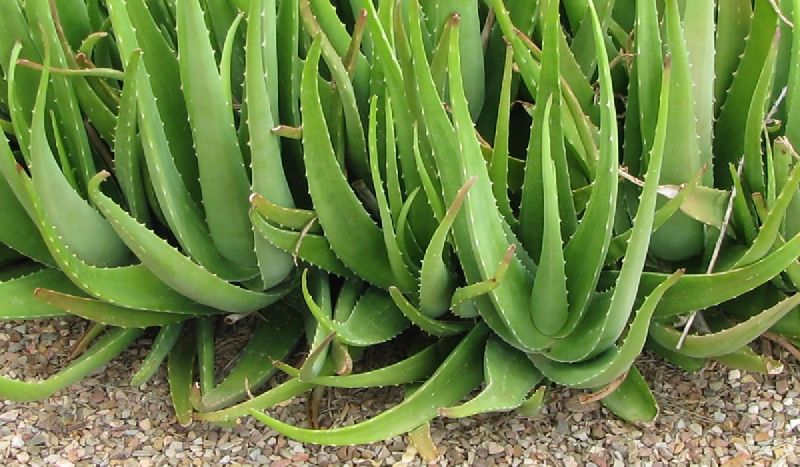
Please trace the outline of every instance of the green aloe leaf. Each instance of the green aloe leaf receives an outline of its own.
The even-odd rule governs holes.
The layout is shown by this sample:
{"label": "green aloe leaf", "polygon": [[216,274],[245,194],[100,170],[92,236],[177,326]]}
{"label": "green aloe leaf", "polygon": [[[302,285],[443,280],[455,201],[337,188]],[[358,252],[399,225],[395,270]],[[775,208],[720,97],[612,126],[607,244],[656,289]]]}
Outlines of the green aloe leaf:
{"label": "green aloe leaf", "polygon": [[274,374],[275,368],[267,362],[285,359],[298,341],[303,332],[301,316],[286,308],[275,305],[256,317],[257,323],[248,343],[228,375],[217,386],[203,394],[202,403],[204,411],[218,410],[244,399],[248,393],[258,389]]}
{"label": "green aloe leaf", "polygon": [[[399,287],[406,291],[414,290],[417,280],[407,266],[407,258],[404,257],[396,236],[394,224],[379,167],[379,159],[377,139],[377,126],[378,98],[372,97],[370,105],[368,142],[369,150],[369,166],[374,188],[374,192],[378,207],[384,241],[391,270]],[[391,119],[387,116],[387,125],[393,125]],[[387,109],[387,115],[391,115],[391,111]],[[387,146],[394,143],[387,141]]]}
{"label": "green aloe leaf", "polygon": [[471,328],[474,324],[471,322],[451,322],[435,319],[424,313],[416,307],[404,296],[400,290],[395,287],[390,287],[389,292],[392,299],[399,309],[408,320],[428,334],[442,337],[460,334]]}
{"label": "green aloe leaf", "polygon": [[[84,189],[95,170],[94,162],[73,86],[69,77],[55,74],[51,76],[55,98],[55,103],[61,126],[61,132],[72,163],[78,173],[81,189]],[[32,36],[40,50],[44,51],[46,67],[52,65],[56,68],[69,68],[64,51],[57,45],[60,43],[49,0],[33,0],[24,4],[26,15],[32,30],[39,33]],[[94,246],[98,255],[116,251],[102,252],[101,247],[109,248],[107,244],[100,243]],[[53,181],[53,190],[64,189],[58,182]],[[32,120],[32,130],[37,126],[35,116]],[[32,143],[37,144],[32,133]],[[76,193],[71,198],[79,198]],[[41,84],[39,94],[43,93]],[[123,254],[116,250],[117,255]]]}
{"label": "green aloe leaf", "polygon": [[[567,289],[569,293],[569,318],[562,331],[566,333],[571,332],[581,320],[597,283],[611,239],[618,188],[617,178],[618,162],[618,141],[613,90],[605,47],[600,38],[601,34],[599,20],[595,12],[590,14],[594,25],[596,51],[599,57],[601,97],[601,112],[600,159],[598,163],[597,175],[591,197],[579,225],[573,236],[569,240],[564,251],[566,265]],[[594,11],[590,3],[590,12]],[[601,228],[599,236],[597,228]]]}
{"label": "green aloe leaf", "polygon": [[752,192],[766,193],[765,174],[763,163],[763,155],[761,138],[764,128],[764,123],[770,104],[772,83],[773,83],[780,36],[776,30],[760,71],[748,110],[744,131],[743,151],[744,155],[744,179]]}
{"label": "green aloe leaf", "polygon": [[235,422],[240,418],[248,415],[250,410],[263,410],[287,401],[308,391],[314,387],[312,384],[299,381],[297,378],[293,378],[265,392],[245,401],[231,407],[211,412],[198,412],[194,414],[194,419],[213,423],[228,423]]}
{"label": "green aloe leaf", "polygon": [[26,402],[44,399],[80,380],[90,373],[102,367],[122,352],[141,335],[142,329],[113,329],[100,338],[93,346],[77,359],[56,374],[44,380],[35,382],[27,382],[16,380],[6,377],[0,377],[0,397],[18,402]]}
{"label": "green aloe leaf", "polygon": [[151,84],[149,72],[144,66],[147,62],[140,63],[136,80],[137,86],[137,98],[140,116],[139,124],[149,176],[152,183],[159,206],[179,243],[188,254],[212,272],[230,280],[242,280],[252,278],[256,273],[254,268],[239,266],[224,258],[213,243],[204,219],[204,215],[192,199],[172,157],[167,135],[157,104],[159,101]]}
{"label": "green aloe leaf", "polygon": [[561,231],[561,219],[558,209],[559,195],[557,185],[556,168],[552,158],[549,126],[552,97],[549,97],[545,105],[543,120],[548,123],[543,124],[541,143],[542,165],[541,169],[543,204],[543,233],[538,266],[531,294],[531,317],[537,329],[548,335],[556,334],[567,323],[569,311],[567,285]]}
{"label": "green aloe leaf", "polygon": [[[800,302],[800,293],[787,298],[770,308],[730,328],[710,334],[702,335],[690,335],[686,337],[681,348],[681,353],[691,357],[704,358],[730,354],[758,337],[780,319],[792,311]],[[672,347],[676,346],[681,333],[668,326],[655,322],[651,326],[650,335],[663,346]]]}
{"label": "green aloe leaf", "polygon": [[194,336],[190,334],[184,334],[170,351],[167,364],[169,386],[171,399],[178,423],[185,427],[190,425],[193,420],[193,411],[190,398],[194,369],[195,354],[194,347]]}
{"label": "green aloe leaf", "polygon": [[48,268],[6,281],[0,282],[0,302],[4,305],[0,309],[0,318],[5,320],[36,319],[63,316],[67,314],[61,309],[37,300],[34,295],[35,290],[45,287],[69,293],[79,294],[80,292],[60,270]]}
{"label": "green aloe leaf", "polygon": [[[137,48],[145,50],[140,67],[148,70],[143,80],[148,82],[151,92],[156,98],[154,104],[160,117],[161,130],[165,135],[164,149],[171,155],[180,178],[193,201],[199,202],[201,198],[197,162],[192,144],[193,140],[186,107],[180,87],[180,68],[177,58],[166,39],[159,29],[143,0],[107,0],[106,4],[120,54],[123,59],[131,56]],[[147,153],[148,145],[142,124],[142,142]],[[157,122],[151,114],[145,121]],[[139,102],[141,112],[143,103]]]}
{"label": "green aloe leaf", "polygon": [[481,377],[479,356],[487,337],[488,328],[479,324],[467,335],[431,377],[410,396],[396,406],[367,421],[345,427],[326,430],[313,430],[294,427],[279,421],[257,410],[249,411],[255,418],[279,432],[304,442],[311,442],[329,445],[351,444],[372,442],[408,432],[435,417],[440,407],[447,406],[467,395],[479,382]]}
{"label": "green aloe leaf", "polygon": [[295,208],[289,208],[278,205],[258,193],[254,193],[250,197],[251,206],[269,223],[291,230],[300,231],[307,228],[309,233],[318,234],[322,232],[321,228],[316,222],[317,217],[314,211]]}
{"label": "green aloe leaf", "polygon": [[504,343],[496,337],[492,337],[487,342],[484,357],[484,377],[486,384],[483,390],[472,399],[460,405],[439,410],[439,414],[447,417],[456,418],[467,417],[481,413],[510,411],[521,406],[533,387],[543,380],[543,376],[524,354]]}
{"label": "green aloe leaf", "polygon": [[[18,252],[43,264],[53,265],[54,261],[35,225],[26,211],[5,179],[0,176],[0,204],[3,208],[0,212],[0,242]],[[11,153],[4,138],[0,135],[0,151]],[[0,156],[5,158],[6,154]]]}
{"label": "green aloe leaf", "polygon": [[155,374],[174,346],[180,337],[184,327],[184,322],[179,322],[162,327],[159,331],[144,361],[131,379],[131,386],[137,387],[147,382]]}
{"label": "green aloe leaf", "polygon": [[[283,167],[279,137],[270,131],[278,124],[275,116],[278,112],[275,93],[278,89],[276,71],[271,62],[264,59],[264,54],[275,53],[276,43],[270,42],[264,50],[265,35],[270,26],[261,23],[274,21],[274,1],[252,0],[249,5],[246,52],[245,87],[247,124],[249,128],[249,147],[251,159],[252,179],[252,191],[258,193],[277,205],[289,208],[294,208],[294,201]],[[256,235],[255,245],[259,268],[265,286],[270,287],[275,285],[287,276],[292,267],[291,258],[284,251],[267,241],[260,235]]]}
{"label": "green aloe leaf", "polygon": [[324,386],[344,388],[358,388],[395,386],[420,381],[432,375],[457,344],[458,340],[454,338],[444,338],[405,359],[393,364],[374,370],[342,376],[321,375],[311,379],[309,383]]}
{"label": "green aloe leaf", "polygon": [[[679,8],[675,0],[667,0],[665,14],[667,43],[671,59],[671,87],[669,95],[669,114],[664,152],[664,162],[660,180],[662,184],[680,184],[690,181],[691,177],[705,166],[710,168],[711,154],[701,154],[698,139],[697,119],[686,118],[685,109],[694,109],[695,103],[694,86],[692,80],[691,67],[684,28],[681,24]],[[686,259],[699,253],[703,246],[703,225],[678,212],[653,234],[650,250],[656,257],[677,261]]]}
{"label": "green aloe leaf", "polygon": [[260,309],[280,299],[286,292],[280,289],[263,293],[247,290],[225,281],[211,272],[201,267],[146,227],[139,223],[109,198],[100,191],[99,185],[109,174],[101,173],[92,179],[90,186],[90,195],[95,204],[112,222],[113,227],[134,252],[153,273],[172,288],[197,302],[223,310],[236,313],[249,313]]}
{"label": "green aloe leaf", "polygon": [[148,223],[150,219],[150,211],[148,206],[142,166],[144,160],[141,142],[138,136],[138,111],[136,91],[136,83],[138,67],[138,63],[141,57],[141,51],[137,50],[128,59],[125,82],[120,100],[115,132],[114,145],[114,162],[115,174],[130,211],[136,219],[143,223]]}
{"label": "green aloe leaf", "polygon": [[194,0],[179,0],[177,4],[177,35],[178,39],[180,79],[190,123],[199,170],[199,177],[203,203],[210,236],[222,255],[235,263],[247,266],[255,266],[253,238],[249,224],[247,197],[249,193],[249,182],[242,159],[234,124],[232,102],[228,99],[211,45],[209,34],[200,3]]}
{"label": "green aloe leaf", "polygon": [[[709,274],[685,274],[665,295],[658,307],[655,316],[660,319],[689,313],[722,303],[752,290],[768,281],[780,273],[793,263],[800,254],[800,236],[796,236],[758,262],[733,270]],[[665,274],[646,272],[642,276],[639,295],[650,293],[665,278]],[[615,272],[608,275],[615,276]]]}
{"label": "green aloe leaf", "polygon": [[60,309],[72,315],[79,316],[97,323],[122,328],[145,328],[155,326],[164,326],[189,319],[189,315],[172,314],[124,308],[94,299],[76,296],[59,292],[45,288],[37,288],[34,292],[36,298],[47,304]]}
{"label": "green aloe leaf", "polygon": [[320,223],[332,248],[341,261],[358,275],[377,286],[386,287],[394,284],[396,279],[390,268],[384,268],[389,261],[382,233],[361,205],[348,184],[336,160],[319,97],[317,66],[321,51],[320,39],[316,39],[310,50],[304,67],[301,98],[303,111],[303,142],[309,188]]}
{"label": "green aloe leaf", "polygon": [[637,368],[633,365],[625,379],[619,387],[609,395],[602,399],[603,405],[613,413],[624,420],[631,422],[648,422],[653,420],[658,414],[659,409],[656,401],[647,383]]}
{"label": "green aloe leaf", "polygon": [[455,278],[445,262],[444,258],[449,234],[465,200],[469,190],[477,179],[474,177],[469,179],[460,189],[432,236],[425,251],[420,272],[419,287],[420,311],[430,317],[436,317],[445,312],[450,304],[450,299],[455,289]]}
{"label": "green aloe leaf", "polygon": [[550,380],[565,386],[581,388],[595,388],[604,386],[609,384],[629,370],[644,347],[647,336],[649,325],[657,304],[662,299],[663,295],[680,277],[683,272],[679,272],[672,275],[655,289],[645,300],[631,323],[630,328],[623,342],[618,346],[613,346],[601,354],[589,360],[578,363],[561,363],[553,361],[542,355],[532,354],[530,357],[538,369]]}
{"label": "green aloe leaf", "polygon": [[[715,178],[720,188],[728,188],[731,184],[731,177],[727,170],[727,164],[736,162],[745,150],[745,139],[747,122],[750,108],[753,103],[761,72],[765,67],[778,24],[777,14],[770,0],[756,0],[749,31],[746,37],[743,52],[726,51],[726,60],[730,60],[730,53],[742,54],[732,79],[715,125],[715,136],[714,155],[717,160]],[[727,18],[725,31],[729,34],[736,34],[735,30],[742,26],[734,25],[744,19],[735,15],[746,15],[750,2],[731,1],[727,6],[736,10]],[[731,76],[717,70],[717,76]],[[728,45],[718,37],[718,43]],[[748,3],[746,7],[742,8],[742,3]]]}
{"label": "green aloe leaf", "polygon": [[304,271],[302,283],[304,296],[306,303],[314,317],[327,333],[335,333],[337,341],[353,346],[363,347],[373,345],[390,340],[408,327],[409,322],[401,312],[390,296],[386,292],[376,288],[368,288],[355,305],[345,322],[337,322],[323,312],[310,293],[306,279],[308,271]]}
{"label": "green aloe leaf", "polygon": [[278,248],[328,272],[344,277],[351,277],[352,273],[338,258],[332,249],[328,240],[325,236],[317,234],[297,232],[293,230],[287,230],[275,226],[256,213],[251,212],[251,221],[256,232]]}
{"label": "green aloe leaf", "polygon": [[49,55],[45,59],[45,67],[41,75],[36,103],[33,114],[31,132],[30,161],[31,178],[35,189],[40,198],[41,208],[51,221],[62,239],[78,257],[91,264],[99,266],[114,266],[122,264],[129,258],[129,251],[113,231],[109,223],[76,192],[62,173],[48,143],[44,121],[45,117],[49,77]]}
{"label": "green aloe leaf", "polygon": [[731,0],[724,2],[717,2],[716,9],[717,18],[716,25],[714,68],[715,73],[714,88],[715,115],[719,115],[719,111],[725,102],[727,94],[744,51],[753,15],[753,2],[749,0]]}

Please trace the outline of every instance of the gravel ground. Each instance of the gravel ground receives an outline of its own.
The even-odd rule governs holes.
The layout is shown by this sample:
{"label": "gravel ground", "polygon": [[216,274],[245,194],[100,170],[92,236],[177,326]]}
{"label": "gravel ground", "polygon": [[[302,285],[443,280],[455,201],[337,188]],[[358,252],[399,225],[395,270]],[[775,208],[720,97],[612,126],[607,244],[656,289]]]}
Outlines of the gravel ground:
{"label": "gravel ground", "polygon": [[[574,391],[555,389],[543,413],[533,419],[504,415],[486,415],[463,420],[436,419],[430,428],[439,453],[437,465],[583,465],[598,466],[635,464],[762,465],[800,465],[800,442],[800,365],[789,363],[782,374],[766,377],[711,365],[692,376],[645,356],[638,363],[659,398],[662,413],[655,423],[630,425],[613,418],[596,403],[581,406]],[[405,437],[396,437],[380,444],[340,448],[305,445],[284,438],[249,419],[232,429],[200,424],[182,428],[173,419],[163,370],[144,388],[129,387],[130,369],[135,368],[149,346],[144,338],[138,344],[99,373],[42,402],[25,404],[0,401],[0,457],[7,464],[61,465],[106,464],[140,465],[267,464],[278,466],[313,464],[414,465],[425,463]],[[76,321],[6,323],[0,334],[0,367],[3,375],[30,378],[47,376],[60,367],[84,325]],[[319,420],[324,425],[364,417],[396,403],[401,394],[396,389],[329,392]],[[307,420],[305,400],[301,400],[270,411],[280,419],[302,424]]]}

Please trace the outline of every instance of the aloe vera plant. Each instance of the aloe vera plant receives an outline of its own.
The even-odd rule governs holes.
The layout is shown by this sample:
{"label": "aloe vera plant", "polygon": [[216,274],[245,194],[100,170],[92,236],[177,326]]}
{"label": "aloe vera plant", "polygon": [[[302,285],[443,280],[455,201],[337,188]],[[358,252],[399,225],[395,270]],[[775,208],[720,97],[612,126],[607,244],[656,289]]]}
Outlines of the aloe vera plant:
{"label": "aloe vera plant", "polygon": [[[691,372],[710,359],[751,371],[773,372],[779,364],[747,346],[765,332],[780,334],[786,346],[800,338],[800,234],[800,168],[798,156],[800,36],[784,21],[800,22],[800,2],[792,0],[653,2],[354,0],[122,0],[81,1],[0,1],[0,244],[0,318],[16,320],[72,316],[91,321],[81,355],[52,378],[30,382],[0,377],[0,397],[21,401],[48,397],[110,361],[146,332],[156,337],[130,384],[145,384],[165,361],[177,421],[228,424],[250,414],[273,429],[302,441],[329,444],[369,443],[404,433],[425,441],[430,419],[500,411],[535,416],[551,383],[591,391],[614,413],[625,420],[651,420],[659,409],[635,361],[645,348]],[[358,388],[403,384],[407,395],[399,405],[361,423],[333,429],[296,428],[270,416],[270,407],[323,387]],[[215,375],[216,338],[242,318],[251,324],[251,337],[225,375]],[[398,340],[415,343],[406,358],[369,371],[361,371],[366,348]],[[282,384],[261,391],[277,372],[288,375]]]}

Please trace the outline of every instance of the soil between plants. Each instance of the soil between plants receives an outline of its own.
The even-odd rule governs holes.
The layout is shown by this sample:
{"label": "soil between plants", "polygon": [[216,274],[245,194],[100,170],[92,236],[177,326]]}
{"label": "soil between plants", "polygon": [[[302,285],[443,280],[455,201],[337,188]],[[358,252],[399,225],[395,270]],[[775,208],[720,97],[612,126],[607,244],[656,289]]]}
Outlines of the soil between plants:
{"label": "soil between plants", "polygon": [[[581,404],[578,400],[579,392],[556,388],[551,392],[543,412],[533,419],[507,414],[493,414],[458,420],[438,418],[431,423],[431,434],[439,450],[435,465],[526,465],[601,466],[638,464],[757,465],[796,465],[800,463],[800,364],[783,350],[760,341],[754,345],[786,363],[782,374],[767,376],[727,369],[713,362],[701,371],[690,375],[646,354],[637,362],[660,402],[661,414],[653,424],[627,424],[613,417],[597,403]],[[136,388],[127,383],[149,348],[152,336],[147,336],[99,372],[44,401],[32,403],[0,402],[0,460],[6,465],[193,465],[246,464],[284,466],[293,465],[417,465],[426,463],[404,435],[379,444],[350,447],[323,447],[291,441],[248,418],[233,429],[198,423],[184,429],[174,421],[163,367],[147,385]],[[5,323],[0,331],[0,374],[29,380],[48,376],[64,365],[70,350],[86,326],[79,320],[55,320]],[[351,424],[397,403],[402,395],[397,389],[329,391],[323,399],[319,422],[324,426]],[[243,345],[245,322],[220,337],[220,371]],[[290,423],[308,424],[306,399],[302,398],[269,411],[272,415]]]}

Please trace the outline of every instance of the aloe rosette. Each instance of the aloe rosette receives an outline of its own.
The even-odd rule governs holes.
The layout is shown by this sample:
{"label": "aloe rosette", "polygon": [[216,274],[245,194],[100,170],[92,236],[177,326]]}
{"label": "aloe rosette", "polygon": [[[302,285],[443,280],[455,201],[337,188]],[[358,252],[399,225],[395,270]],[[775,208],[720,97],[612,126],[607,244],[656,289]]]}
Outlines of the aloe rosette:
{"label": "aloe rosette", "polygon": [[[1,316],[6,319],[40,319],[73,315],[91,321],[75,360],[52,378],[31,383],[0,377],[0,396],[21,401],[48,397],[113,359],[145,332],[154,333],[152,347],[130,382],[143,385],[165,361],[178,422],[232,423],[249,414],[296,440],[328,444],[367,443],[409,432],[413,442],[426,443],[429,419],[501,411],[533,416],[542,404],[549,383],[587,390],[623,420],[651,420],[658,407],[634,361],[647,348],[688,371],[712,359],[734,367],[770,373],[781,365],[747,346],[763,334],[789,347],[800,339],[797,201],[800,170],[796,164],[800,102],[796,97],[800,44],[789,23],[800,19],[797,0],[741,2],[597,2],[569,0],[459,2],[291,0],[17,1],[0,2],[0,129],[0,162]],[[320,430],[294,427],[268,416],[269,408],[310,391],[312,405],[323,387],[355,388],[403,384],[407,397],[395,407],[356,425]],[[216,336],[242,318],[252,323],[251,337],[226,375],[215,375]],[[359,372],[365,348],[399,340],[415,343],[406,358],[371,371]],[[289,378],[260,393],[276,371]],[[299,348],[308,352],[296,366],[288,363]]]}

